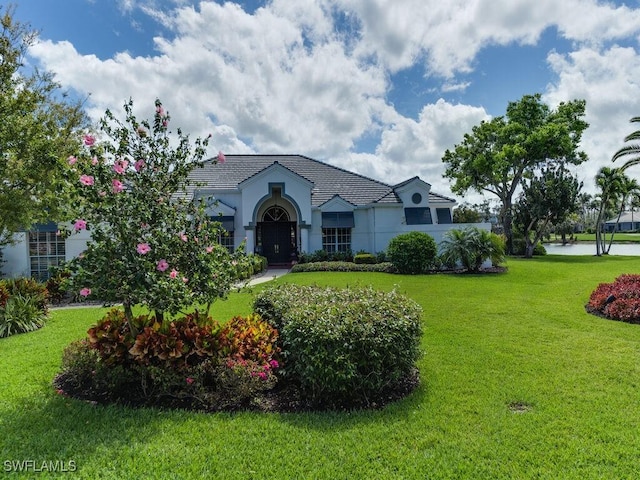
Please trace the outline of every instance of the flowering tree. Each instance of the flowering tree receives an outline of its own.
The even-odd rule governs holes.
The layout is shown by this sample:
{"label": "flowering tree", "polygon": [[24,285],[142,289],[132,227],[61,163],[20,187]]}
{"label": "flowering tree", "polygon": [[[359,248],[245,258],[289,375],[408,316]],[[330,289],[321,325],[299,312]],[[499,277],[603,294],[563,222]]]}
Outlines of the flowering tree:
{"label": "flowering tree", "polygon": [[[154,313],[157,320],[162,321],[165,313],[176,314],[189,305],[207,304],[207,309],[216,298],[225,296],[236,276],[235,258],[219,242],[220,235],[224,234],[220,224],[206,217],[204,203],[191,201],[186,194],[189,172],[201,165],[209,139],[197,139],[192,147],[187,136],[177,129],[178,146],[172,147],[168,127],[170,118],[158,99],[153,122],[138,121],[132,112],[134,104],[131,100],[124,105],[126,120],[122,123],[108,110],[99,125],[106,139],[99,143],[94,135],[84,135],[84,149],[79,155],[70,157],[68,161],[77,178],[77,217],[73,224],[75,232],[88,229],[92,239],[86,251],[71,263],[73,285],[83,297],[94,296],[103,300],[123,303],[126,319],[131,323],[133,305],[144,304]],[[221,161],[225,158],[221,152],[216,160]]]}

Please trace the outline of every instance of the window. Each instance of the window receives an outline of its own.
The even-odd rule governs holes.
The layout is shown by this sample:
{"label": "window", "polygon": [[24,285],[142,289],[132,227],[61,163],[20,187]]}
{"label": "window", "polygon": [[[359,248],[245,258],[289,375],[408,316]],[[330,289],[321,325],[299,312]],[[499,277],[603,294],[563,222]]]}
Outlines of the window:
{"label": "window", "polygon": [[329,253],[336,252],[346,252],[351,250],[351,230],[354,226],[354,217],[353,212],[349,211],[343,212],[322,212],[322,227],[323,249]]}
{"label": "window", "polygon": [[218,240],[219,244],[225,247],[231,253],[233,253],[235,247],[234,240],[234,216],[218,216],[216,217],[211,217],[212,221],[216,221],[221,223],[224,230],[219,236]]}
{"label": "window", "polygon": [[422,201],[422,196],[421,194],[416,192],[412,196],[412,202],[417,205],[418,203],[419,205]]}
{"label": "window", "polygon": [[439,224],[451,224],[452,222],[451,211],[449,208],[437,208],[436,211],[437,216],[437,220]]}
{"label": "window", "polygon": [[335,252],[346,252],[351,250],[351,228],[322,228],[323,250],[330,253]]}
{"label": "window", "polygon": [[407,225],[413,225],[432,224],[431,211],[429,207],[417,207],[413,208],[405,208],[405,217]]}
{"label": "window", "polygon": [[49,268],[60,265],[65,261],[66,251],[65,239],[57,234],[57,226],[54,222],[49,224],[37,225],[34,230],[30,231],[28,235],[29,240],[30,276],[40,281],[46,281],[50,275]]}

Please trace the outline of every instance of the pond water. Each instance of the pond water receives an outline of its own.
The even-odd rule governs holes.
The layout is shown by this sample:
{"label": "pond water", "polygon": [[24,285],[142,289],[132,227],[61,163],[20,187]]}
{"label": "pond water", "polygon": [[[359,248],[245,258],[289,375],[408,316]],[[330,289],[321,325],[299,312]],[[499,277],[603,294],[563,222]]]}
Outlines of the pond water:
{"label": "pond water", "polygon": [[[596,244],[582,242],[580,243],[563,245],[560,243],[545,243],[544,246],[548,254],[561,255],[596,255]],[[609,255],[619,255],[640,256],[640,244],[618,244],[614,243],[611,248]]]}

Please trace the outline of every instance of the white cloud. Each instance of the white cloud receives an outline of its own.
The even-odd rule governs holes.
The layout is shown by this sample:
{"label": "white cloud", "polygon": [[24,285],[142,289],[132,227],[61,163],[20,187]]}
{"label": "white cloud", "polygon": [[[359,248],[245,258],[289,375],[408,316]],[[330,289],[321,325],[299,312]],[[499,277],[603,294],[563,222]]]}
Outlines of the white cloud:
{"label": "white cloud", "polygon": [[[116,111],[131,96],[142,115],[151,115],[155,97],[160,98],[172,115],[172,124],[197,137],[213,133],[214,148],[230,153],[302,153],[392,183],[418,175],[446,195],[449,183],[442,179],[444,151],[462,141],[463,135],[488,115],[482,107],[439,101],[421,106],[418,118],[402,117],[388,101],[390,75],[421,64],[426,76],[442,80],[441,92],[464,94],[470,85],[468,76],[458,77],[475,69],[478,53],[492,45],[535,44],[546,29],[554,26],[562,36],[576,44],[573,52],[550,53],[548,59],[558,81],[549,85],[544,99],[552,103],[585,97],[590,125],[583,144],[592,159],[581,173],[592,177],[601,162],[609,159],[629,130],[628,118],[640,114],[638,84],[640,68],[637,50],[607,44],[619,38],[628,41],[640,33],[640,10],[588,0],[450,0],[271,0],[250,15],[235,3],[173,1],[168,4],[154,0],[119,0],[119,6],[127,17],[140,12],[169,30],[170,36],[154,38],[155,52],[143,57],[121,52],[104,61],[93,55],[81,55],[71,43],[43,41],[30,51],[65,86],[90,97],[86,105],[93,118],[98,119],[107,108]],[[356,151],[355,145],[364,138],[379,138],[379,144],[367,152]]]}
{"label": "white cloud", "polygon": [[[613,153],[623,146],[623,138],[634,129],[629,123],[630,118],[639,114],[640,108],[640,57],[635,49],[615,46],[601,51],[590,48],[577,50],[567,55],[552,53],[548,60],[559,78],[558,83],[550,87],[545,97],[545,101],[552,105],[575,98],[586,99],[586,119],[590,126],[583,136],[583,147],[591,159],[578,170],[587,190],[593,190],[593,179],[600,167],[618,165],[610,163]],[[629,169],[627,174],[639,176],[640,172]]]}

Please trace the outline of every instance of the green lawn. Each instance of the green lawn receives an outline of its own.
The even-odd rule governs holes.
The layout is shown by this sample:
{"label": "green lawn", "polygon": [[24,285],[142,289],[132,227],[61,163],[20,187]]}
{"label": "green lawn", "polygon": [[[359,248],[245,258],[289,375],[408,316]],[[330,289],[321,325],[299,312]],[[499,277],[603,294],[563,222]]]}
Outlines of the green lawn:
{"label": "green lawn", "polygon": [[[424,356],[420,363],[422,386],[411,396],[380,411],[291,414],[201,414],[95,406],[56,395],[50,383],[59,366],[63,346],[82,335],[102,313],[100,309],[57,310],[43,330],[0,340],[0,468],[4,472],[10,460],[74,461],[78,470],[68,478],[348,479],[448,478],[491,479],[570,479],[637,478],[640,467],[640,327],[590,316],[583,309],[589,295],[598,283],[611,281],[620,273],[640,273],[640,257],[547,256],[531,260],[509,259],[507,274],[482,276],[460,275],[405,276],[342,273],[290,274],[275,281],[335,285],[371,284],[380,289],[398,288],[424,307]],[[250,312],[251,294],[242,292],[217,305],[219,320]],[[28,472],[14,478],[50,478],[53,474]]]}
{"label": "green lawn", "polygon": [[[624,233],[616,232],[613,237],[615,243],[640,243],[640,233]],[[582,233],[578,233],[573,235],[579,241],[591,242],[595,242],[595,234]],[[606,238],[608,245],[611,234],[607,232]],[[556,238],[559,242],[560,237]],[[553,235],[552,237],[554,240],[555,238]]]}

